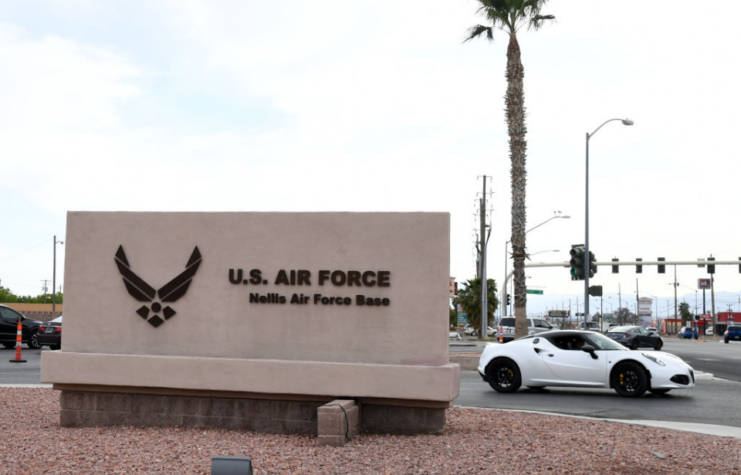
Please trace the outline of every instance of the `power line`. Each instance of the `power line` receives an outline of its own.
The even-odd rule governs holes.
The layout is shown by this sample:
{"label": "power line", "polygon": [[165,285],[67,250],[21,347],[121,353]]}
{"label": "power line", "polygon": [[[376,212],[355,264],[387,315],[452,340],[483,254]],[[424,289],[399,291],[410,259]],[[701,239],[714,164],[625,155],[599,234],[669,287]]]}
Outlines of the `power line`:
{"label": "power line", "polygon": [[48,238],[42,242],[32,247],[13,255],[0,259],[0,262],[3,262],[7,260],[11,259],[31,250],[41,246],[42,245],[48,242]]}

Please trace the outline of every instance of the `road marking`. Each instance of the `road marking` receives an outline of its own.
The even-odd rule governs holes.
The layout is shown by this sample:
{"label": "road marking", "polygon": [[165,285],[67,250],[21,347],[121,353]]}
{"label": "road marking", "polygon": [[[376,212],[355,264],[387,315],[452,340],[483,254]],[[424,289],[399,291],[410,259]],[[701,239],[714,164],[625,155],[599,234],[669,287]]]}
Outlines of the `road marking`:
{"label": "road marking", "polygon": [[707,361],[712,362],[721,361],[720,359],[710,358],[700,358],[698,357],[695,359],[703,361]]}

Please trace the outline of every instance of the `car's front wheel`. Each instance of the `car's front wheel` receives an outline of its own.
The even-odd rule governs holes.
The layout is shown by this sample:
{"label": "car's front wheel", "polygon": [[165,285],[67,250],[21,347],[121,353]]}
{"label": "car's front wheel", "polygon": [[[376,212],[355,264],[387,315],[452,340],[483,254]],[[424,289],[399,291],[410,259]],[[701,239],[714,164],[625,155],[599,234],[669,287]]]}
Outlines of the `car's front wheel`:
{"label": "car's front wheel", "polygon": [[41,346],[38,341],[38,334],[36,331],[32,331],[30,335],[27,344],[30,349],[39,349]]}
{"label": "car's front wheel", "polygon": [[660,339],[659,339],[654,346],[654,350],[659,351],[663,346],[663,341]]}
{"label": "car's front wheel", "polygon": [[514,361],[504,358],[498,358],[491,362],[487,368],[487,379],[491,387],[496,391],[502,393],[511,393],[517,391],[521,385],[521,374],[518,366]]}
{"label": "car's front wheel", "polygon": [[6,348],[11,349],[9,348],[13,348],[17,345],[14,343],[2,343],[2,345]]}
{"label": "car's front wheel", "polygon": [[630,344],[629,348],[632,350],[637,350],[638,348],[638,342],[639,341],[635,340]]}
{"label": "car's front wheel", "polygon": [[613,371],[611,377],[612,386],[619,395],[625,397],[639,397],[645,393],[648,388],[648,377],[645,371],[639,364],[632,362],[625,362],[617,365]]}

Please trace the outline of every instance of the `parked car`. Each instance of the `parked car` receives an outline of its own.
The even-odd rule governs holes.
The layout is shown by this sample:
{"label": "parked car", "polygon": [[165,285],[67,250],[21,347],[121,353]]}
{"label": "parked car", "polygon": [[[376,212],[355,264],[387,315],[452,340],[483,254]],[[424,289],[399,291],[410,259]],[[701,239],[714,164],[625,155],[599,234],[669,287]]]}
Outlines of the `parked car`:
{"label": "parked car", "polygon": [[41,347],[48,346],[53,350],[61,350],[62,322],[62,317],[61,315],[49,322],[42,323],[39,327],[38,342]]}
{"label": "parked car", "polygon": [[653,332],[653,333],[657,334],[659,333],[657,328],[655,327],[646,327],[646,329],[649,333]]}
{"label": "parked car", "polygon": [[[498,333],[504,343],[514,340],[515,328],[515,317],[505,317],[500,320],[498,328]],[[533,335],[554,330],[554,327],[544,319],[528,318],[528,335]]]}
{"label": "parked car", "polygon": [[26,343],[30,349],[40,349],[38,342],[38,329],[41,322],[27,317],[7,306],[0,304],[0,343],[7,348],[14,348],[16,344],[18,320],[21,319],[22,331],[22,343]]}
{"label": "parked car", "polygon": [[622,327],[615,327],[608,330],[606,337],[627,347],[632,350],[636,350],[640,347],[649,347],[659,351],[663,346],[663,341],[659,335],[653,332],[649,332],[646,328],[639,326],[624,326]]}
{"label": "parked car", "polygon": [[[586,322],[587,326],[586,330],[591,331],[600,332],[599,322]],[[585,328],[585,322],[581,322],[576,329],[580,330],[584,330]]]}
{"label": "parked car", "polygon": [[683,339],[690,339],[694,338],[697,339],[698,337],[698,333],[697,328],[689,327],[682,327],[679,333],[679,337]]}
{"label": "parked car", "polygon": [[522,385],[532,388],[543,388],[549,386],[572,387],[613,388],[620,396],[638,397],[649,391],[655,394],[664,394],[673,389],[691,388],[695,385],[693,368],[678,357],[668,353],[651,351],[645,352],[628,351],[624,346],[605,336],[595,332],[570,330],[559,330],[521,338],[506,345],[487,345],[480,358],[478,371],[482,378],[497,392],[510,393],[517,391]]}
{"label": "parked car", "polygon": [[[464,330],[464,334],[471,336],[478,336],[478,330],[468,325]],[[495,337],[497,333],[495,329],[491,327],[487,326],[487,336],[490,337]]]}
{"label": "parked car", "polygon": [[708,336],[712,336],[714,335],[713,330],[712,328],[706,328],[705,331],[705,335]]}
{"label": "parked car", "polygon": [[724,335],[724,343],[728,344],[730,340],[737,341],[741,341],[741,325],[729,325]]}

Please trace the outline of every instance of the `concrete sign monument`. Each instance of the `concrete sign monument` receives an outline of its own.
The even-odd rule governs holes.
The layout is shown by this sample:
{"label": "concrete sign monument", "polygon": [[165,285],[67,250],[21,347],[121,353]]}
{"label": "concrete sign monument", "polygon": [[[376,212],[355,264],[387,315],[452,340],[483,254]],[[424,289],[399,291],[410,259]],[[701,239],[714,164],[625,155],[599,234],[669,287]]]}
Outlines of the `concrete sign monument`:
{"label": "concrete sign monument", "polygon": [[316,433],[317,407],[339,398],[359,404],[359,430],[389,433],[439,432],[445,425],[445,410],[459,394],[459,365],[449,363],[447,334],[449,298],[449,215],[445,213],[177,213],[69,212],[67,224],[65,282],[65,318],[62,351],[42,353],[42,380],[62,391],[62,426],[79,426],[120,424],[235,428],[269,432]]}

